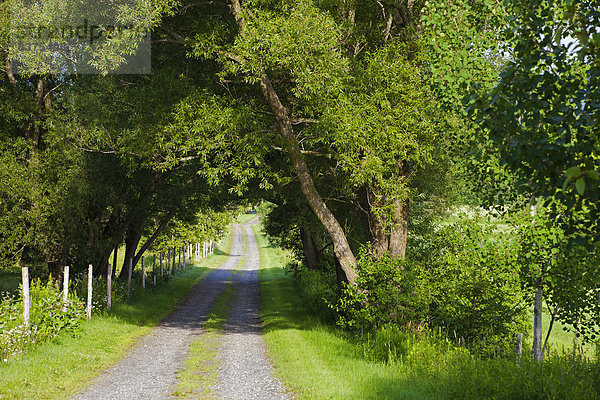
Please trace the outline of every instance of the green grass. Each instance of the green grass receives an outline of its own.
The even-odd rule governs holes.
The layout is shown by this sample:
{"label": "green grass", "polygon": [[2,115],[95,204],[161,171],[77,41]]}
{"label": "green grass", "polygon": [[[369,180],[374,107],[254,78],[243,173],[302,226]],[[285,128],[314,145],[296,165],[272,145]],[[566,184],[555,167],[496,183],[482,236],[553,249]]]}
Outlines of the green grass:
{"label": "green grass", "polygon": [[259,227],[255,225],[261,260],[259,278],[261,286],[261,314],[264,324],[264,337],[278,376],[299,399],[416,399],[596,399],[600,398],[600,364],[569,355],[550,357],[541,365],[525,355],[518,363],[515,359],[479,359],[468,354],[466,350],[454,347],[433,334],[414,336],[409,340],[407,353],[398,361],[386,362],[372,361],[364,352],[365,347],[336,327],[323,323],[307,311],[292,280],[286,276],[282,268],[286,261],[286,253],[269,245],[265,237],[259,234]]}
{"label": "green grass", "polygon": [[292,280],[286,276],[282,268],[286,261],[286,253],[268,244],[266,239],[260,232],[260,225],[254,226],[260,253],[261,268],[259,275],[261,290],[261,314],[264,325],[264,337],[278,377],[290,387],[291,391],[301,399],[370,399],[395,398],[427,399],[427,394],[420,388],[404,384],[410,376],[405,369],[398,368],[390,368],[388,364],[368,361],[364,358],[359,346],[338,329],[322,323],[307,312]]}
{"label": "green grass", "polygon": [[252,220],[258,216],[258,214],[248,213],[243,213],[245,214],[241,214],[236,220],[236,223],[243,224],[245,224]]}
{"label": "green grass", "polygon": [[117,362],[136,341],[141,336],[148,333],[150,329],[167,316],[186,295],[190,288],[200,281],[212,268],[220,264],[227,258],[233,235],[228,235],[213,256],[198,263],[193,267],[175,276],[163,285],[143,291],[135,291],[128,302],[114,304],[111,312],[95,315],[91,322],[85,323],[76,337],[62,335],[51,342],[40,344],[32,351],[14,360],[0,364],[0,399],[63,399],[85,387],[91,379],[98,375],[102,370]]}

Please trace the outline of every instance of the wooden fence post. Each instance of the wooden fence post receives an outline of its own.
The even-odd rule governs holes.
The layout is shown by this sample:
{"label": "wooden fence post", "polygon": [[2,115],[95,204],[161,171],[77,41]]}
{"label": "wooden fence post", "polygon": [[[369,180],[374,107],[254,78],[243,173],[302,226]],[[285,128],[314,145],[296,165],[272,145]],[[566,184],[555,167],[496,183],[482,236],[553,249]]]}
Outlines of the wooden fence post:
{"label": "wooden fence post", "polygon": [[156,255],[157,254],[153,253],[153,271],[152,269],[153,281],[155,287],[156,285]]}
{"label": "wooden fence post", "polygon": [[25,326],[29,328],[30,322],[30,301],[29,284],[29,280],[28,267],[22,267],[22,286],[23,308],[23,317]]}
{"label": "wooden fence post", "polygon": [[523,334],[522,333],[518,333],[517,338],[516,352],[518,357],[521,357],[522,353]]}
{"label": "wooden fence post", "polygon": [[131,288],[132,272],[133,269],[132,258],[129,259],[128,268],[128,287],[127,296],[129,297],[131,292]]}
{"label": "wooden fence post", "polygon": [[91,320],[92,302],[92,294],[93,286],[92,282],[93,268],[92,264],[89,264],[88,269],[88,278],[87,297],[86,316],[88,321]]}
{"label": "wooden fence post", "polygon": [[172,252],[172,257],[171,272],[171,276],[174,268],[175,270],[176,254],[175,247],[173,247]]}
{"label": "wooden fence post", "polygon": [[145,257],[146,256],[142,255],[142,260],[141,258],[142,264],[142,288],[146,289],[145,288]]}
{"label": "wooden fence post", "polygon": [[163,254],[161,251],[160,256],[160,272],[161,282],[164,278],[163,259]]}
{"label": "wooden fence post", "polygon": [[112,281],[112,268],[110,264],[108,264],[107,277],[107,310],[111,310],[112,296],[112,287],[111,289]]}
{"label": "wooden fence post", "polygon": [[63,306],[62,311],[65,312],[67,311],[68,297],[69,272],[69,266],[64,266],[63,269]]}

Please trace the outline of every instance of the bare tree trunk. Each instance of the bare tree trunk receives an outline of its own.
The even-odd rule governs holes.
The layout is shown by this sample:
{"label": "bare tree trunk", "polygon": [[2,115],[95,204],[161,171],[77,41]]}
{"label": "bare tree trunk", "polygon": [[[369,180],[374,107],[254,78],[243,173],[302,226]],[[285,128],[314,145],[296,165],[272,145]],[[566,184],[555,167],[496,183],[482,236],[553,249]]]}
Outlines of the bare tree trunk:
{"label": "bare tree trunk", "polygon": [[116,276],[116,271],[117,259],[118,255],[119,243],[117,243],[114,248],[113,260],[112,271],[107,271],[111,273],[111,276]]}
{"label": "bare tree trunk", "polygon": [[301,237],[303,246],[303,250],[305,262],[308,269],[317,269],[317,261],[315,249],[313,240],[311,235],[309,231],[305,228],[300,228]]}
{"label": "bare tree trunk", "polygon": [[133,259],[143,232],[143,228],[140,226],[134,226],[127,234],[125,241],[126,246],[123,264],[119,277],[120,280],[125,280],[128,276],[128,264],[131,259]]}
{"label": "bare tree trunk", "polygon": [[408,234],[408,226],[409,208],[410,204],[408,198],[404,200],[399,199],[394,201],[394,208],[393,223],[389,240],[389,254],[392,256],[400,257],[404,258],[406,253]]}

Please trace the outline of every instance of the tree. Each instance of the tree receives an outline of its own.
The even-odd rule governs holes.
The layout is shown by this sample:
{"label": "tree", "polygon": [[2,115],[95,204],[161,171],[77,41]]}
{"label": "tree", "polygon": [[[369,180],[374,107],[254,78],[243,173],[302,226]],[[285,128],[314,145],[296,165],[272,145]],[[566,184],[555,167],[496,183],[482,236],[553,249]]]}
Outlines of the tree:
{"label": "tree", "polygon": [[[421,185],[419,176],[440,159],[441,153],[437,151],[447,145],[442,137],[445,114],[440,111],[424,80],[418,40],[423,2],[404,1],[377,5],[369,2],[317,4],[306,0],[282,3],[278,2],[266,4],[249,1],[243,3],[233,0],[208,7],[182,8],[187,15],[174,18],[203,20],[195,31],[167,20],[162,26],[165,39],[186,45],[192,55],[222,65],[221,80],[227,87],[230,102],[249,103],[271,117],[265,128],[277,134],[263,149],[273,144],[284,149],[306,201],[332,239],[334,253],[349,282],[355,279],[356,259],[340,220],[323,194],[318,182],[335,183],[338,198],[360,205],[370,219],[371,243],[384,251],[400,256],[405,254],[410,195]],[[330,160],[315,160],[321,154]],[[365,193],[360,202],[356,193]]]}
{"label": "tree", "polygon": [[[507,3],[508,21],[504,34],[507,39],[502,50],[508,55],[506,66],[497,85],[484,94],[472,98],[470,112],[488,133],[492,144],[498,150],[501,162],[519,179],[521,192],[535,203],[539,203],[545,210],[543,219],[536,220],[534,225],[527,223],[521,229],[530,232],[524,236],[531,245],[524,250],[534,258],[524,257],[538,273],[533,273],[538,309],[543,297],[554,308],[553,317],[587,331],[587,337],[595,337],[594,327],[598,276],[594,262],[597,253],[598,179],[598,109],[600,102],[598,47],[600,39],[597,29],[600,23],[600,3],[594,0],[577,2],[569,1],[546,2],[513,0]],[[536,335],[536,359],[541,360],[543,354],[540,335]]]}

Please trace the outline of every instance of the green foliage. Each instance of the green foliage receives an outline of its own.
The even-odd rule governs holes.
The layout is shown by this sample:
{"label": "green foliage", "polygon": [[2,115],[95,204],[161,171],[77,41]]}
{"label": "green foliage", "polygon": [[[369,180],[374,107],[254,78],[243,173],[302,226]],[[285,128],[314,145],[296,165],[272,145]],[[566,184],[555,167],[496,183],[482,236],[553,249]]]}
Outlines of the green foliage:
{"label": "green foliage", "polygon": [[75,293],[71,293],[66,305],[63,301],[61,290],[50,280],[44,284],[39,279],[31,282],[30,289],[30,324],[28,328],[23,325],[22,304],[22,297],[4,296],[0,305],[0,356],[4,362],[32,348],[38,343],[50,340],[63,332],[75,334],[85,318],[85,311],[83,305]]}
{"label": "green foliage", "polygon": [[598,257],[597,250],[588,246],[573,244],[573,234],[569,234],[555,218],[552,209],[537,204],[533,215],[528,211],[515,214],[512,218],[512,222],[517,228],[517,237],[519,248],[519,259],[522,264],[521,271],[523,283],[529,288],[529,296],[535,283],[539,284],[543,291],[544,300],[550,311],[556,315],[556,319],[577,329],[580,336],[585,340],[595,340],[600,332],[600,305],[597,300],[600,291],[598,287],[599,275],[597,271]]}
{"label": "green foliage", "polygon": [[517,257],[518,248],[515,240],[477,221],[467,219],[458,223],[444,227],[436,231],[427,250],[428,256],[413,261],[385,256],[377,259],[371,254],[364,254],[359,261],[359,276],[356,287],[347,285],[338,303],[333,306],[339,315],[338,324],[355,331],[370,332],[376,336],[379,328],[390,325],[405,329],[418,331],[424,328],[440,328],[454,341],[461,342],[477,353],[491,355],[512,352],[514,338],[517,333],[527,333],[527,305],[521,282],[521,265]]}
{"label": "green foliage", "polygon": [[518,247],[516,241],[505,231],[494,232],[493,228],[483,221],[464,219],[460,222],[444,227],[437,232],[434,246],[430,249],[432,282],[436,296],[432,309],[433,325],[442,327],[449,335],[462,339],[469,346],[483,353],[490,354],[512,351],[514,338],[517,333],[527,333],[526,315],[527,305],[522,289],[520,276],[521,264],[517,256]]}
{"label": "green foliage", "polygon": [[430,284],[426,272],[420,265],[411,263],[404,259],[391,257],[385,255],[378,259],[372,254],[366,252],[360,259],[358,266],[359,276],[356,286],[346,285],[339,301],[333,308],[339,313],[339,324],[344,327],[360,331],[375,331],[382,326],[390,324],[406,328],[411,326],[415,328],[425,323],[431,298]]}
{"label": "green foliage", "polygon": [[[457,346],[444,335],[426,330],[420,333],[408,332],[396,326],[385,325],[366,341],[357,343],[356,339],[312,317],[291,278],[285,276],[281,267],[284,263],[273,263],[275,250],[263,238],[259,238],[262,268],[259,272],[261,287],[261,315],[265,325],[264,334],[270,357],[282,378],[291,388],[297,390],[299,398],[372,399],[507,399],[600,399],[600,366],[597,360],[589,360],[571,354],[551,355],[542,363],[536,362],[524,354],[521,359],[511,356],[506,357],[484,358],[473,355],[467,349]],[[514,338],[507,338],[512,344]]]}
{"label": "green foliage", "polygon": [[287,274],[293,277],[298,288],[299,293],[302,298],[307,309],[327,321],[333,321],[336,317],[328,305],[336,302],[337,296],[337,283],[335,279],[335,272],[331,268],[314,270],[304,268],[296,262],[289,262],[286,267]]}
{"label": "green foliage", "polygon": [[506,12],[501,2],[485,0],[470,1],[464,0],[454,0],[443,2],[428,1],[425,6],[422,20],[424,36],[423,41],[427,51],[422,55],[427,63],[428,77],[438,96],[446,107],[462,111],[462,103],[463,97],[478,90],[488,90],[494,86],[497,81],[498,72],[504,63],[498,48],[501,41],[501,29],[505,22]]}
{"label": "green foliage", "polygon": [[456,345],[439,332],[427,330],[417,332],[404,329],[393,324],[389,324],[381,327],[361,342],[365,356],[369,359],[386,362],[399,362],[413,366],[431,365],[437,363],[444,364],[461,354],[468,354],[467,350]]}
{"label": "green foliage", "polygon": [[456,357],[442,367],[425,369],[417,366],[412,372],[412,379],[424,380],[432,397],[438,399],[507,399],[565,399],[569,398],[586,399],[600,399],[600,384],[599,365],[597,361],[592,361],[568,354],[564,354],[547,358],[543,364],[526,357],[517,361],[513,358],[480,359],[465,355]]}
{"label": "green foliage", "polygon": [[501,160],[523,183],[522,189],[525,193],[561,202],[568,209],[556,214],[560,217],[557,222],[573,232],[579,232],[592,243],[598,235],[594,232],[599,195],[597,173],[598,168],[599,128],[597,115],[600,99],[600,67],[597,48],[598,33],[596,27],[600,25],[599,2],[595,0],[576,2],[568,0],[553,2],[513,0],[507,2],[508,22],[504,32],[507,39],[503,51],[510,55],[510,61],[502,73],[500,81],[489,93],[473,99],[469,109],[475,118],[489,133],[489,137],[499,152]]}

